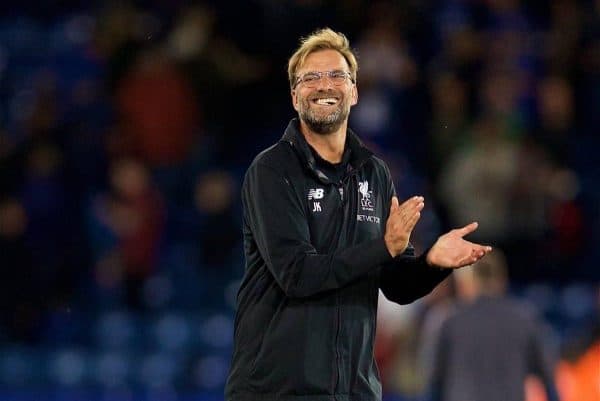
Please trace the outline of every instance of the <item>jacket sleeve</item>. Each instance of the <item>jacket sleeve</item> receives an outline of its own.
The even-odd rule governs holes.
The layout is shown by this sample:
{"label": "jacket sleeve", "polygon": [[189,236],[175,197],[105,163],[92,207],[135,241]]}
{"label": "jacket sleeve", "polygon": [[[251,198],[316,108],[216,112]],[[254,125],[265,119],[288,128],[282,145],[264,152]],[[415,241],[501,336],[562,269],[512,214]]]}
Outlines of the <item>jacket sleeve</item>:
{"label": "jacket sleeve", "polygon": [[425,260],[427,251],[415,258],[413,245],[409,245],[406,251],[401,255],[396,257],[390,262],[384,264],[380,271],[379,278],[380,288],[388,300],[401,304],[408,304],[428,294],[440,283],[451,274],[452,269],[441,269],[429,266]]}
{"label": "jacket sleeve", "polygon": [[242,193],[244,216],[251,230],[259,252],[280,287],[288,297],[296,298],[312,296],[321,292],[340,288],[392,259],[382,237],[327,254],[319,254],[311,243],[308,222],[303,202],[295,193],[289,180],[269,166],[255,162],[249,169],[244,182]]}

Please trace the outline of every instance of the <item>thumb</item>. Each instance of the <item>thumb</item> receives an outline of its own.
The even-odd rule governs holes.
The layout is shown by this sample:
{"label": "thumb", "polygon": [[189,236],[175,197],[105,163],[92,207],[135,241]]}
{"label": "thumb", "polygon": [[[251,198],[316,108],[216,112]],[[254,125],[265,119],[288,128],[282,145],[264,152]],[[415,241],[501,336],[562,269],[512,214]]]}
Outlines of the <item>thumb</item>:
{"label": "thumb", "polygon": [[391,212],[392,212],[396,211],[399,207],[399,202],[397,197],[395,196],[393,196],[391,202]]}
{"label": "thumb", "polygon": [[459,233],[461,237],[463,237],[471,233],[477,229],[478,225],[478,223],[477,222],[473,222],[459,229],[458,230]]}

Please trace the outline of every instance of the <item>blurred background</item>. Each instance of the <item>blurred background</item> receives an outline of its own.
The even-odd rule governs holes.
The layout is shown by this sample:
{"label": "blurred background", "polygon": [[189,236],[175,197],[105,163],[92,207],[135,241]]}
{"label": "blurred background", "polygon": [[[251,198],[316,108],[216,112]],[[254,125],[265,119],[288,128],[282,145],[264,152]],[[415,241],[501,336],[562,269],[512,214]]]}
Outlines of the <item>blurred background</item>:
{"label": "blurred background", "polygon": [[[597,349],[600,300],[600,134],[600,1],[434,0],[425,1],[307,0],[191,1],[175,0],[91,2],[22,0],[0,4],[0,400],[221,400],[231,352],[235,295],[243,272],[239,188],[246,168],[258,152],[278,140],[293,114],[285,65],[301,37],[325,25],[346,33],[358,54],[360,102],[351,113],[351,127],[390,165],[400,197],[423,194],[427,205],[413,239],[421,251],[447,230],[477,219],[481,226],[472,238],[504,251],[510,274],[510,294],[538,309],[557,352],[556,382],[566,401],[571,401],[585,356]],[[430,296],[410,306],[398,307],[381,302],[377,352],[387,400],[420,401],[425,393],[422,365],[433,333],[457,299],[455,285],[449,280]],[[600,374],[598,351],[588,365],[587,375]],[[534,383],[527,389],[528,401],[545,399]]]}

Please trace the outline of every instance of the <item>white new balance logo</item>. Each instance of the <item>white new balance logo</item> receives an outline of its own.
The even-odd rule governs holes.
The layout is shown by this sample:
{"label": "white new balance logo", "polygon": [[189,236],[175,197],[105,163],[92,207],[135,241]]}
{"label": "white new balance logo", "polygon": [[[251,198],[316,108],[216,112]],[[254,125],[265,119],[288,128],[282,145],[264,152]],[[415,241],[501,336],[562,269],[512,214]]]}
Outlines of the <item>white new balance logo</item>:
{"label": "white new balance logo", "polygon": [[320,188],[316,188],[318,189],[309,189],[308,194],[308,200],[318,199],[322,199],[324,196],[324,189]]}

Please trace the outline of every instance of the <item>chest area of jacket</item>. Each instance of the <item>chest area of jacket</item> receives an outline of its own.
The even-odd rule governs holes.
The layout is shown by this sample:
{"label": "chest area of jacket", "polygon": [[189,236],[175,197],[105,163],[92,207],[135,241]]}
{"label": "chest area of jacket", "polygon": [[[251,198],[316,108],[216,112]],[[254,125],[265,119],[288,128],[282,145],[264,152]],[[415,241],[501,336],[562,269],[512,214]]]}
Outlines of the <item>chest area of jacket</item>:
{"label": "chest area of jacket", "polygon": [[373,175],[356,173],[336,184],[326,184],[316,180],[308,180],[305,185],[303,196],[313,245],[318,249],[346,246],[382,236],[384,228],[383,190]]}

